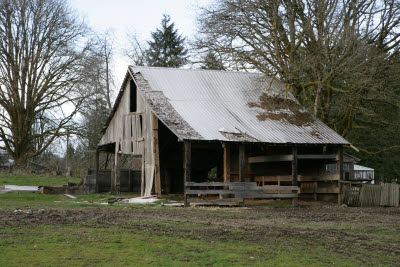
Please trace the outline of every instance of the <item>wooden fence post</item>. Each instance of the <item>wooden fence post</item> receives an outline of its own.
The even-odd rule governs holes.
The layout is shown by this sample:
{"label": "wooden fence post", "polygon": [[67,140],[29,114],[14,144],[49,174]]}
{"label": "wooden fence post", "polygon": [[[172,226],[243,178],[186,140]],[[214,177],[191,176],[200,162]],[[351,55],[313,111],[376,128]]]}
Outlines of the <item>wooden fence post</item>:
{"label": "wooden fence post", "polygon": [[186,193],[187,188],[186,183],[191,181],[191,143],[188,141],[184,141],[183,145],[184,145],[183,157],[183,161],[184,181],[184,206],[187,207],[189,206],[188,200],[188,196]]}

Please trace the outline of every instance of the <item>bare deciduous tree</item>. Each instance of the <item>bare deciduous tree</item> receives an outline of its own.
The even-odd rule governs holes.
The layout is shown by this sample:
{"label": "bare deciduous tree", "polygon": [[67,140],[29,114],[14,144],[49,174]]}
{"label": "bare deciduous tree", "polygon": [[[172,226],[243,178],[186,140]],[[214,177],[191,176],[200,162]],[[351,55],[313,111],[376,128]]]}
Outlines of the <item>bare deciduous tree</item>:
{"label": "bare deciduous tree", "polygon": [[143,44],[138,37],[138,35],[134,32],[128,32],[127,35],[127,39],[129,43],[129,48],[125,49],[124,52],[127,57],[131,60],[132,60],[134,65],[139,66],[144,66],[146,57],[146,48],[147,50],[146,44]]}
{"label": "bare deciduous tree", "polygon": [[[345,137],[355,124],[356,119],[371,120],[371,126],[393,123],[392,129],[398,129],[398,124],[385,121],[372,107],[372,102],[399,108],[400,98],[398,91],[393,85],[394,79],[400,75],[397,61],[394,57],[399,55],[400,43],[400,2],[396,0],[370,0],[356,1],[320,0],[316,1],[296,0],[217,0],[212,6],[203,9],[198,21],[199,25],[198,36],[195,45],[198,50],[205,53],[212,51],[224,56],[225,63],[230,63],[230,69],[255,69],[269,76],[275,76],[286,83],[288,89],[292,90],[302,103],[306,106],[317,116],[328,123]],[[388,72],[397,73],[394,77],[387,77]]]}
{"label": "bare deciduous tree", "polygon": [[0,5],[0,137],[1,142],[0,149],[5,149],[14,158],[17,163],[23,163],[26,159],[41,154],[58,137],[75,130],[73,118],[81,106],[83,99],[76,91],[76,86],[81,80],[82,61],[85,56],[87,49],[82,38],[86,33],[86,26],[77,17],[64,0],[1,0]]}
{"label": "bare deciduous tree", "polygon": [[97,36],[97,45],[94,46],[94,49],[97,49],[97,54],[102,61],[100,65],[98,65],[99,71],[98,75],[100,79],[104,79],[103,83],[99,83],[105,85],[105,97],[109,111],[110,113],[112,108],[111,101],[111,86],[114,85],[114,80],[111,69],[111,63],[113,58],[114,52],[114,35],[112,30],[108,29],[103,33]]}

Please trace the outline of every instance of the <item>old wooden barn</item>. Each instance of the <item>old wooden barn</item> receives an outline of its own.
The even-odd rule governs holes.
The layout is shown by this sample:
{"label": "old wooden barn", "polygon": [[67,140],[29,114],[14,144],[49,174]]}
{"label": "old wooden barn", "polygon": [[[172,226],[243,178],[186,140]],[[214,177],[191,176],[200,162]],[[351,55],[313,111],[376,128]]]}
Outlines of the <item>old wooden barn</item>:
{"label": "old wooden barn", "polygon": [[[350,144],[343,138],[300,106],[291,93],[286,91],[285,86],[275,79],[265,78],[263,74],[237,72],[146,67],[134,67],[129,67],[111,114],[103,130],[103,135],[97,150],[96,185],[97,191],[111,191],[118,194],[122,189],[121,184],[130,185],[123,187],[125,191],[140,191],[142,195],[185,194],[185,199],[201,195],[228,196],[239,198],[292,198],[295,202],[298,196],[323,200],[340,201],[340,182],[343,178],[343,162],[347,159],[343,154],[343,145]],[[124,160],[134,160],[140,164],[135,170],[123,170],[121,159],[127,155]],[[327,165],[337,164],[337,172],[328,171]],[[103,164],[105,154],[113,156],[109,164]]]}

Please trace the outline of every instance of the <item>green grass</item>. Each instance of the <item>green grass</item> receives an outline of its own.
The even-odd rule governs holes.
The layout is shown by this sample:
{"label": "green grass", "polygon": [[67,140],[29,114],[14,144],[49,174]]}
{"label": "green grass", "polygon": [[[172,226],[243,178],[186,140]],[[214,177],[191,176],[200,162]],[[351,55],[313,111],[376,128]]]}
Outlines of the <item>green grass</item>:
{"label": "green grass", "polygon": [[327,249],[321,246],[310,247],[299,244],[298,240],[291,240],[292,245],[271,243],[267,239],[265,245],[253,244],[247,242],[230,240],[222,241],[196,240],[138,232],[128,229],[123,230],[103,227],[99,225],[92,227],[78,226],[38,226],[32,229],[11,228],[0,230],[1,237],[0,244],[3,255],[0,259],[0,266],[38,265],[53,266],[85,266],[89,265],[102,266],[146,265],[167,266],[180,266],[184,265],[195,266],[246,266],[250,265],[257,266],[297,266],[308,264],[316,266],[335,265],[341,265],[356,266],[350,260],[338,255],[331,255]]}
{"label": "green grass", "polygon": [[33,175],[26,175],[20,174],[22,175],[12,174],[0,174],[0,185],[9,185],[32,186],[56,186],[65,185],[70,182],[79,184],[82,180],[81,178],[65,177],[48,177]]}
{"label": "green grass", "polygon": [[[76,195],[77,199],[71,199],[63,195],[43,195],[39,193],[0,193],[0,266],[137,266],[150,265],[159,266],[317,266],[338,265],[342,266],[379,265],[396,265],[400,260],[400,234],[398,210],[350,209],[329,206],[325,208],[290,208],[286,205],[276,205],[235,208],[178,208],[154,206],[77,204],[73,202],[107,202],[111,195],[105,194]],[[15,209],[27,206],[37,212],[31,215],[13,213]],[[39,209],[45,209],[44,213],[39,213]],[[386,216],[385,221],[379,216]]]}
{"label": "green grass", "polygon": [[[43,208],[48,209],[52,208],[73,207],[86,207],[90,205],[99,206],[95,204],[75,203],[76,202],[82,202],[86,201],[93,202],[107,202],[107,199],[111,196],[108,194],[99,194],[79,195],[75,195],[78,199],[72,199],[64,195],[44,195],[39,192],[31,193],[18,193],[10,192],[8,193],[0,194],[0,210],[12,210],[26,206],[36,209],[41,209]],[[120,205],[114,207],[122,207]]]}

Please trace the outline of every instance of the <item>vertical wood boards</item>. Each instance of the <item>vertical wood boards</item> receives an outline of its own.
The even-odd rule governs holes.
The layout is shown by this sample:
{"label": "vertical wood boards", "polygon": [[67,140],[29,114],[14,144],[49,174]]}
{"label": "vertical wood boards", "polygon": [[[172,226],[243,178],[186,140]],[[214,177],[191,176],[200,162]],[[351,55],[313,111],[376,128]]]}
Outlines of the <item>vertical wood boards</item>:
{"label": "vertical wood boards", "polygon": [[188,202],[188,196],[186,193],[187,190],[186,183],[191,181],[191,143],[188,141],[184,141],[183,152],[183,161],[184,181],[184,206],[187,207],[188,207],[189,203]]}
{"label": "vertical wood boards", "polygon": [[399,205],[399,185],[394,183],[386,183],[381,185],[381,191],[380,206],[385,206],[398,207]]}
{"label": "vertical wood boards", "polygon": [[380,205],[381,195],[381,186],[379,185],[370,185],[364,184],[366,185],[362,185],[360,192],[360,206],[363,207],[378,206]]}
{"label": "vertical wood boards", "polygon": [[349,185],[344,186],[343,195],[344,202],[346,205],[353,206],[369,207],[378,206],[382,206],[399,207],[399,185],[394,183],[383,183],[379,185],[369,184],[362,184],[361,187],[357,187]]}
{"label": "vertical wood boards", "polygon": [[158,119],[153,113],[152,115],[152,121],[153,141],[153,147],[154,167],[154,174],[155,192],[160,198],[161,196],[161,184],[160,169],[159,154],[159,150],[158,129]]}
{"label": "vertical wood boards", "polygon": [[240,144],[239,147],[239,181],[241,182],[245,182],[245,175],[246,167],[245,150],[245,146],[244,144]]}

